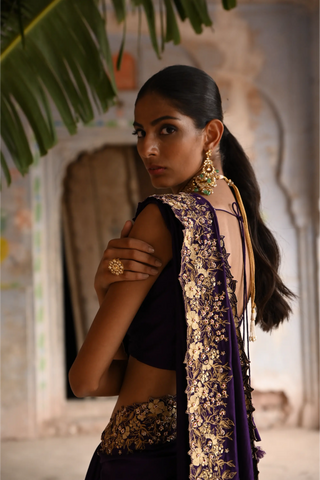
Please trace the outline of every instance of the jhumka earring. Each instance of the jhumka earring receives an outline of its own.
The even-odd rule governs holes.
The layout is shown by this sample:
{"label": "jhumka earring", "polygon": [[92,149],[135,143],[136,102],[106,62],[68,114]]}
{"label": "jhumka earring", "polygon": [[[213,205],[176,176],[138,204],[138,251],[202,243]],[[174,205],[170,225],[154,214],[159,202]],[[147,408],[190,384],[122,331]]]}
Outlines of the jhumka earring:
{"label": "jhumka earring", "polygon": [[208,150],[206,153],[206,157],[203,164],[201,172],[197,176],[193,177],[189,183],[184,189],[185,192],[197,192],[201,193],[205,195],[210,195],[213,193],[213,189],[217,186],[217,180],[220,179],[219,171],[214,168],[213,162],[211,158],[212,151]]}

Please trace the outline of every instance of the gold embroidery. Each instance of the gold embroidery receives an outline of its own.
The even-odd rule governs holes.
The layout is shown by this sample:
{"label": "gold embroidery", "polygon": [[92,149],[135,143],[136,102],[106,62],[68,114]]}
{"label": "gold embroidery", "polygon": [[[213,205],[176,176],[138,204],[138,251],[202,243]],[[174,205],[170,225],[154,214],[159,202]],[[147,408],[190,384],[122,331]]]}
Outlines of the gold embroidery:
{"label": "gold embroidery", "polygon": [[[187,411],[189,418],[189,438],[191,462],[190,471],[190,480],[231,479],[237,474],[233,461],[225,459],[228,451],[227,444],[232,438],[234,424],[232,420],[226,417],[226,405],[228,384],[232,378],[226,353],[223,349],[224,342],[228,342],[227,327],[228,326],[226,300],[227,293],[219,289],[219,293],[213,294],[217,285],[221,285],[221,281],[216,281],[217,273],[223,271],[228,263],[223,238],[220,238],[221,253],[217,246],[217,239],[212,239],[212,215],[208,205],[199,204],[194,196],[182,193],[177,195],[169,194],[155,197],[170,205],[175,215],[185,227],[181,258],[181,270],[179,278],[183,292],[187,325],[187,352],[185,357],[187,380]],[[231,281],[227,278],[228,287],[234,286]]]}
{"label": "gold embroidery", "polygon": [[131,453],[135,450],[144,450],[147,445],[151,445],[168,442],[176,439],[176,400],[175,396],[168,395],[157,399],[151,399],[147,402],[139,403],[135,403],[127,407],[123,407],[112,415],[109,423],[102,434],[100,448],[105,454],[114,454]]}

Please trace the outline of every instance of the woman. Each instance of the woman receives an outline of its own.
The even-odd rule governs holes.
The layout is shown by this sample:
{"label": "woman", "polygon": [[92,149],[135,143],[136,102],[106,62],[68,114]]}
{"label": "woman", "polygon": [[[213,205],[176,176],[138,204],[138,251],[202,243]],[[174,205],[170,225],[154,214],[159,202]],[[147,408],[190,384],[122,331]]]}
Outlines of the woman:
{"label": "woman", "polygon": [[[240,145],[224,125],[219,90],[211,77],[196,68],[184,66],[171,66],[151,77],[141,89],[136,100],[134,125],[138,152],[156,188],[171,188],[172,194],[150,197],[138,207],[136,219],[129,236],[141,242],[131,255],[127,250],[108,261],[109,271],[119,280],[109,286],[103,285],[101,272],[97,274],[96,287],[101,305],[69,374],[72,389],[78,397],[119,395],[113,414],[90,465],[87,480],[140,479],[222,479],[253,480],[258,478],[257,463],[261,452],[254,442],[260,439],[253,422],[248,360],[243,346],[255,332],[248,332],[247,304],[250,296],[253,312],[256,303],[257,315],[256,322],[265,330],[270,330],[289,316],[290,308],[285,299],[293,296],[278,277],[279,253],[273,236],[263,223],[259,212],[260,194],[253,170]],[[146,244],[151,245],[161,266],[143,257]],[[139,269],[126,259],[131,257],[158,268],[157,274],[148,264]],[[123,239],[113,245],[120,249],[126,245]],[[255,277],[254,264],[260,272]]]}

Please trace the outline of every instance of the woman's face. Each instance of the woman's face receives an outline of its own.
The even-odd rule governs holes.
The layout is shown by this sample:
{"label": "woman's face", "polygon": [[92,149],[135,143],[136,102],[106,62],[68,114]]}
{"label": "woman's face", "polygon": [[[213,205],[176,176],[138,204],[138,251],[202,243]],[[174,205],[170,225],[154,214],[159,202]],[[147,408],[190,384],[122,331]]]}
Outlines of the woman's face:
{"label": "woman's face", "polygon": [[201,168],[205,152],[205,130],[197,130],[191,118],[182,114],[166,99],[156,94],[146,94],[137,102],[135,110],[134,133],[138,138],[137,146],[138,152],[150,176],[152,184],[155,188],[170,188],[174,194],[181,191],[188,182]]}

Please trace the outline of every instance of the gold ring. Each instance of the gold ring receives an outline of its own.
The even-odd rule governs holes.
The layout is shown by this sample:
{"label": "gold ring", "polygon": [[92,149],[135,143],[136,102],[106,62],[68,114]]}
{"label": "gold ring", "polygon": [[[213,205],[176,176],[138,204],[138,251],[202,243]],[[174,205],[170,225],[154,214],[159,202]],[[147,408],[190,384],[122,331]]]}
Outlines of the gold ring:
{"label": "gold ring", "polygon": [[124,273],[124,266],[120,259],[118,258],[114,259],[112,259],[109,264],[108,268],[111,273],[115,275],[120,275]]}

